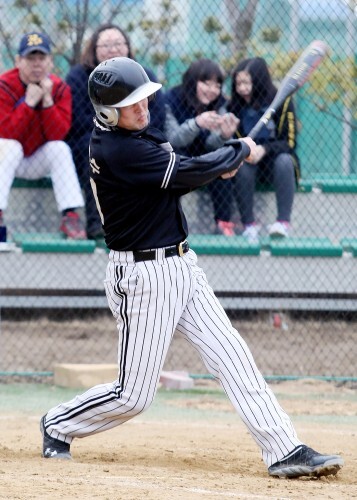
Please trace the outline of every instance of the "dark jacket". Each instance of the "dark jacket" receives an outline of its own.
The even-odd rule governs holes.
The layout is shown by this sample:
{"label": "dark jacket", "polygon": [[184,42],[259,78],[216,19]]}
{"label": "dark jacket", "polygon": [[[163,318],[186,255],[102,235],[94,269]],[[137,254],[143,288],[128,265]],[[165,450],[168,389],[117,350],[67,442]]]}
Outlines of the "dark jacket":
{"label": "dark jacket", "polygon": [[[296,178],[299,179],[300,175],[300,166],[296,151],[297,123],[294,105],[292,99],[288,97],[280,109],[278,109],[266,126],[265,125],[254,139],[257,144],[264,145],[267,153],[263,161],[271,161],[282,153],[289,153],[293,158],[295,168]],[[267,108],[266,107],[256,110],[248,105],[241,108],[237,117],[241,120],[237,132],[239,138],[247,136],[253,127],[264,113]]]}
{"label": "dark jacket", "polygon": [[63,140],[68,132],[71,124],[71,95],[69,86],[55,74],[48,75],[53,82],[52,95],[54,102],[52,106],[46,108],[42,108],[41,104],[33,108],[27,105],[25,101],[26,85],[20,80],[18,68],[14,68],[4,73],[0,77],[0,104],[1,108],[0,123],[0,137],[7,139],[12,139],[16,140],[22,144],[25,157],[31,156],[40,146],[49,141]]}

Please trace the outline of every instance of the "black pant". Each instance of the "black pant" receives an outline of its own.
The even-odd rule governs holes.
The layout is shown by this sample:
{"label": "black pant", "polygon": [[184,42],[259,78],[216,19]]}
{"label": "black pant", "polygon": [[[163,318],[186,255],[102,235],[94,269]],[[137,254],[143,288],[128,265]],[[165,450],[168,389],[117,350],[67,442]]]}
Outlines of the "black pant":
{"label": "black pant", "polygon": [[273,185],[276,193],[277,211],[277,220],[290,221],[296,184],[294,163],[291,155],[284,153],[279,155],[273,160],[269,162],[262,161],[255,165],[244,162],[239,169],[234,179],[234,190],[238,208],[241,216],[241,220],[244,225],[253,223],[255,221],[253,209],[254,199],[254,194],[257,182],[262,184]]}
{"label": "black pant", "polygon": [[83,189],[85,201],[86,229],[88,237],[91,238],[100,237],[104,235],[103,230],[90,182],[89,155],[89,147],[90,133],[86,136],[82,136],[72,147],[72,152],[77,171],[77,173],[82,190]]}
{"label": "black pant", "polygon": [[208,187],[213,205],[214,211],[214,217],[215,221],[219,220],[226,221],[230,221],[232,208],[233,194],[232,187],[233,189],[232,179],[224,179],[218,178],[210,183]]}

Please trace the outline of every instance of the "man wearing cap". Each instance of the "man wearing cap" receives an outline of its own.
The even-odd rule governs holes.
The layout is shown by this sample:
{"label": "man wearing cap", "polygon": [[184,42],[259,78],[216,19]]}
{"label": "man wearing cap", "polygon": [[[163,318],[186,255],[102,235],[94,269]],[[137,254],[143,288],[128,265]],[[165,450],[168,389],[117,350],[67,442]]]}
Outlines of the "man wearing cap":
{"label": "man wearing cap", "polygon": [[58,209],[62,216],[60,230],[70,239],[84,239],[86,235],[76,209],[85,206],[70,148],[64,141],[71,125],[72,102],[70,88],[64,81],[50,72],[53,67],[51,51],[51,41],[45,33],[32,32],[24,35],[21,39],[16,60],[16,67],[0,75],[0,105],[2,112],[0,116],[0,226],[4,226],[3,213],[7,206],[10,190],[15,177],[27,179],[37,179],[47,176],[51,177]]}

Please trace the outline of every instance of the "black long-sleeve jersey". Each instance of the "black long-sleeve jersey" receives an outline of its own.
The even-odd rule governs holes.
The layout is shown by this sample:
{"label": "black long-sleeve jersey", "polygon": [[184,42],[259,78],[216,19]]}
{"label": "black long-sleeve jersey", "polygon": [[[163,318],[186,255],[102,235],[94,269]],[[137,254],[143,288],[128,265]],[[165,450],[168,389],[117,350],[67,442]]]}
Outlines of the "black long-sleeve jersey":
{"label": "black long-sleeve jersey", "polygon": [[162,133],[157,129],[148,127],[140,131],[131,131],[116,127],[107,127],[96,120],[90,143],[90,167],[91,183],[105,233],[105,240],[108,248],[115,250],[141,250],[159,248],[176,244],[185,239],[188,234],[187,222],[180,203],[180,197],[193,189],[206,184],[223,174],[236,168],[250,154],[250,148],[246,143],[238,141],[233,145],[225,146],[211,153],[196,157],[189,158],[176,154]]}

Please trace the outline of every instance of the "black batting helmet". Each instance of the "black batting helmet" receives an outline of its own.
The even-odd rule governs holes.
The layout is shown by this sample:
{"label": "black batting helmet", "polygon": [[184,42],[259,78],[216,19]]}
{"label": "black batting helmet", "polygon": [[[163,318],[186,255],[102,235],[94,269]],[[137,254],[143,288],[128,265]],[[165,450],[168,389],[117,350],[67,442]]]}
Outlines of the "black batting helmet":
{"label": "black batting helmet", "polygon": [[131,105],[136,103],[147,97],[152,96],[163,86],[159,83],[151,82],[143,67],[132,59],[125,57],[117,57],[105,61],[99,64],[92,72],[89,77],[88,86],[88,91],[91,102],[99,119],[105,123],[112,126],[117,124],[119,117],[119,108]]}

